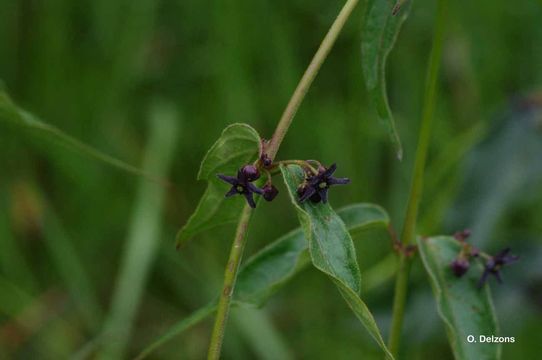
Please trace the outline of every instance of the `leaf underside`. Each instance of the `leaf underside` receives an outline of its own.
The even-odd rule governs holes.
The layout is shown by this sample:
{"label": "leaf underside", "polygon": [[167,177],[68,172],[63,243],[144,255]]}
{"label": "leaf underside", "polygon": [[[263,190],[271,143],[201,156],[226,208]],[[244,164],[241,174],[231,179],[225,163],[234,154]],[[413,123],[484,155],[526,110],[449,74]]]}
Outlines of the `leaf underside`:
{"label": "leaf underside", "polygon": [[380,120],[386,124],[390,138],[396,150],[397,157],[401,160],[403,151],[400,138],[396,127],[394,118],[389,105],[386,87],[385,69],[387,58],[393,47],[401,27],[408,15],[412,0],[408,0],[401,8],[397,14],[393,16],[393,10],[396,0],[368,0],[366,13],[362,33],[362,66],[368,91],[375,105]]}
{"label": "leaf underside", "polygon": [[[471,264],[471,268],[462,278],[457,278],[450,269],[450,264],[460,251],[460,243],[449,235],[429,238],[417,238],[419,250],[424,266],[429,277],[437,303],[438,312],[445,324],[450,344],[456,359],[500,359],[500,344],[484,342],[479,342],[478,335],[497,335],[498,328],[488,285],[479,290],[478,281],[483,270],[480,264]],[[468,335],[473,335],[477,343],[470,343],[466,340]]]}
{"label": "leaf underside", "polygon": [[220,173],[228,175],[235,176],[239,168],[255,160],[259,149],[260,138],[257,132],[250,125],[236,123],[226,127],[219,138],[207,153],[201,164],[197,180],[206,180],[208,185],[196,209],[187,222],[180,230],[177,235],[177,247],[181,246],[188,240],[200,232],[218,226],[236,222],[244,204],[244,199],[238,195],[228,199],[224,197],[230,186],[219,179],[215,176]]}

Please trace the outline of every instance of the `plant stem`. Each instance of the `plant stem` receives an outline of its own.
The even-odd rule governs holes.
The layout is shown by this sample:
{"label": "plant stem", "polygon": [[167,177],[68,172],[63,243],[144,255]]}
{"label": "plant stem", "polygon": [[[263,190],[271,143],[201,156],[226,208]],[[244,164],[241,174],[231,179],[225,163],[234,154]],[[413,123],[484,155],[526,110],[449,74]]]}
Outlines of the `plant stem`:
{"label": "plant stem", "polygon": [[318,174],[318,172],[313,166],[312,167],[308,161],[300,160],[283,160],[276,163],[278,166],[283,165],[295,164],[305,169],[309,169],[314,175]]}
{"label": "plant stem", "polygon": [[[265,149],[269,158],[273,160],[301,103],[324,61],[328,55],[339,34],[358,1],[359,0],[347,0],[341,11],[326,35],[294,92],[276,128],[274,135]],[[230,251],[230,256],[225,271],[223,288],[219,300],[216,317],[208,352],[208,360],[219,360],[225,329],[238,270],[246,241],[246,236],[249,222],[253,211],[249,206],[245,205],[238,224],[234,242]]]}
{"label": "plant stem", "polygon": [[[423,189],[423,179],[429,144],[436,100],[438,74],[442,55],[442,48],[448,0],[439,0],[437,10],[432,47],[430,57],[424,97],[424,106],[417,148],[406,215],[401,238],[404,246],[411,244],[415,236],[419,205]],[[393,315],[389,343],[389,348],[392,354],[396,356],[399,348],[408,284],[411,261],[405,254],[401,252],[398,264],[393,309]]]}
{"label": "plant stem", "polygon": [[345,4],[326,35],[295,90],[287,106],[284,111],[273,135],[265,150],[270,159],[274,160],[279,148],[300,105],[317,74],[324,61],[327,57],[346,21],[352,12],[359,0],[348,0]]}
{"label": "plant stem", "polygon": [[219,359],[227,320],[231,303],[232,296],[237,276],[237,274],[246,242],[248,226],[253,211],[249,206],[245,204],[238,224],[234,241],[230,253],[228,262],[225,269],[224,278],[224,282],[219,301],[213,330],[211,340],[208,351],[208,359],[211,360]]}

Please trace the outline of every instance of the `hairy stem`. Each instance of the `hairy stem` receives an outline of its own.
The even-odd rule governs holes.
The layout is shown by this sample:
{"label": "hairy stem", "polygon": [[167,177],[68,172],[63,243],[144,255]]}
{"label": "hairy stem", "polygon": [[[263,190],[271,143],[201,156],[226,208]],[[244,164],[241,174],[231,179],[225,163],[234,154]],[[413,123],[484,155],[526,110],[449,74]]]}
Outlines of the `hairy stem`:
{"label": "hairy stem", "polygon": [[234,241],[232,246],[227,264],[225,270],[223,287],[220,295],[212,336],[208,351],[208,359],[219,359],[226,325],[237,275],[243,252],[246,242],[248,226],[253,210],[247,205],[245,205],[238,224]]}
{"label": "hairy stem", "polygon": [[358,0],[348,0],[345,4],[326,35],[295,90],[290,100],[281,117],[274,134],[266,148],[267,155],[273,161],[298,109],[306,94],[316,76],[324,61],[327,57],[345,23],[358,2]]}
{"label": "hairy stem", "polygon": [[[433,42],[430,57],[424,97],[424,105],[412,179],[405,221],[401,237],[404,246],[411,244],[415,236],[419,205],[423,189],[423,179],[430,138],[435,106],[438,76],[442,53],[442,47],[448,0],[439,0],[435,24]],[[400,255],[395,286],[392,323],[389,341],[389,348],[393,355],[397,355],[400,339],[405,307],[411,260],[402,252]]]}
{"label": "hairy stem", "polygon": [[[317,73],[330,51],[345,23],[358,1],[359,0],[347,0],[341,11],[329,30],[295,90],[277,126],[273,137],[264,149],[271,160],[273,160],[285,136],[298,108],[305,96]],[[214,326],[208,352],[208,360],[219,360],[228,315],[237,274],[246,241],[246,235],[252,212],[251,208],[245,205],[238,224],[236,234],[225,271],[223,288],[220,297]]]}

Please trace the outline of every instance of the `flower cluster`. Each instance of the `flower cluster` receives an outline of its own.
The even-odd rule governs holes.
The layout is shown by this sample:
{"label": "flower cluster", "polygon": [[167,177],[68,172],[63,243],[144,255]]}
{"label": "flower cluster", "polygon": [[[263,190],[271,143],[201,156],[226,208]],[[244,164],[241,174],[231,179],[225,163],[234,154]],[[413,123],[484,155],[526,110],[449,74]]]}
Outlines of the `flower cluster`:
{"label": "flower cluster", "polygon": [[336,164],[332,164],[328,169],[320,165],[317,173],[309,172],[311,171],[306,172],[306,177],[304,181],[297,190],[300,202],[304,202],[308,199],[314,203],[318,203],[321,201],[327,204],[328,194],[328,190],[330,186],[347,184],[351,181],[347,178],[336,178],[332,176],[337,167]]}
{"label": "flower cluster", "polygon": [[[337,178],[332,176],[337,167],[335,163],[327,168],[318,163],[318,169],[314,168],[308,163],[312,161],[286,161],[275,163],[264,153],[260,157],[257,166],[253,165],[246,165],[239,169],[236,177],[222,174],[217,174],[218,178],[231,185],[230,189],[224,196],[229,197],[236,195],[243,195],[251,208],[257,207],[254,198],[254,194],[260,195],[267,201],[272,201],[278,194],[278,189],[272,184],[271,177],[271,171],[275,169],[281,163],[286,164],[293,163],[302,165],[305,171],[305,179],[297,190],[300,202],[304,202],[309,199],[312,203],[327,203],[328,195],[328,190],[330,186],[347,184],[351,181],[347,178]],[[268,180],[261,189],[252,183],[260,178],[260,168],[266,173]]]}
{"label": "flower cluster", "polygon": [[495,255],[491,256],[482,252],[477,248],[466,242],[467,239],[470,235],[470,230],[465,230],[455,234],[454,236],[461,244],[461,250],[455,259],[451,262],[450,267],[455,276],[460,277],[467,273],[470,267],[470,260],[473,258],[482,258],[485,260],[484,269],[478,284],[480,289],[487,281],[489,276],[491,275],[495,277],[499,283],[502,283],[501,270],[503,266],[516,262],[520,257],[510,254],[511,248],[506,248]]}
{"label": "flower cluster", "polygon": [[237,172],[237,177],[229,176],[222,174],[217,174],[218,178],[233,186],[231,188],[225,195],[225,197],[230,197],[238,194],[244,196],[250,207],[255,208],[256,204],[254,200],[253,194],[262,195],[266,201],[272,201],[278,193],[278,190],[271,184],[266,184],[263,188],[259,188],[252,183],[260,178],[259,170],[254,165],[246,165]]}

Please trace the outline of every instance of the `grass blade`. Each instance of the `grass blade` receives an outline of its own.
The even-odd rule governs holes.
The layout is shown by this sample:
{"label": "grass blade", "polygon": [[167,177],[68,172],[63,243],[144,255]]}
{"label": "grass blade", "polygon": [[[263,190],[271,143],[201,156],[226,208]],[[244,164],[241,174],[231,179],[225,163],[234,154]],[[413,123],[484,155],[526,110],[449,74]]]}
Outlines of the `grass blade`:
{"label": "grass blade", "polygon": [[[164,188],[145,182],[141,182],[138,193],[135,210],[132,215],[131,225],[110,311],[103,330],[104,346],[100,359],[115,359],[122,358],[128,344],[132,325],[145,285],[148,274],[151,268],[160,233],[161,213],[165,193]],[[151,130],[150,141],[145,155],[144,168],[160,176],[166,175],[172,158],[176,137],[176,113],[169,105],[159,104],[152,110],[150,122]]]}
{"label": "grass blade", "polygon": [[0,90],[0,122],[23,129],[32,131],[49,138],[75,151],[107,164],[111,166],[134,175],[141,176],[149,180],[162,184],[166,184],[166,181],[160,179],[138,168],[123,161],[106,154],[84,143],[65,133],[56,127],[45,122],[29,112],[19,107],[14,103],[6,92]]}

